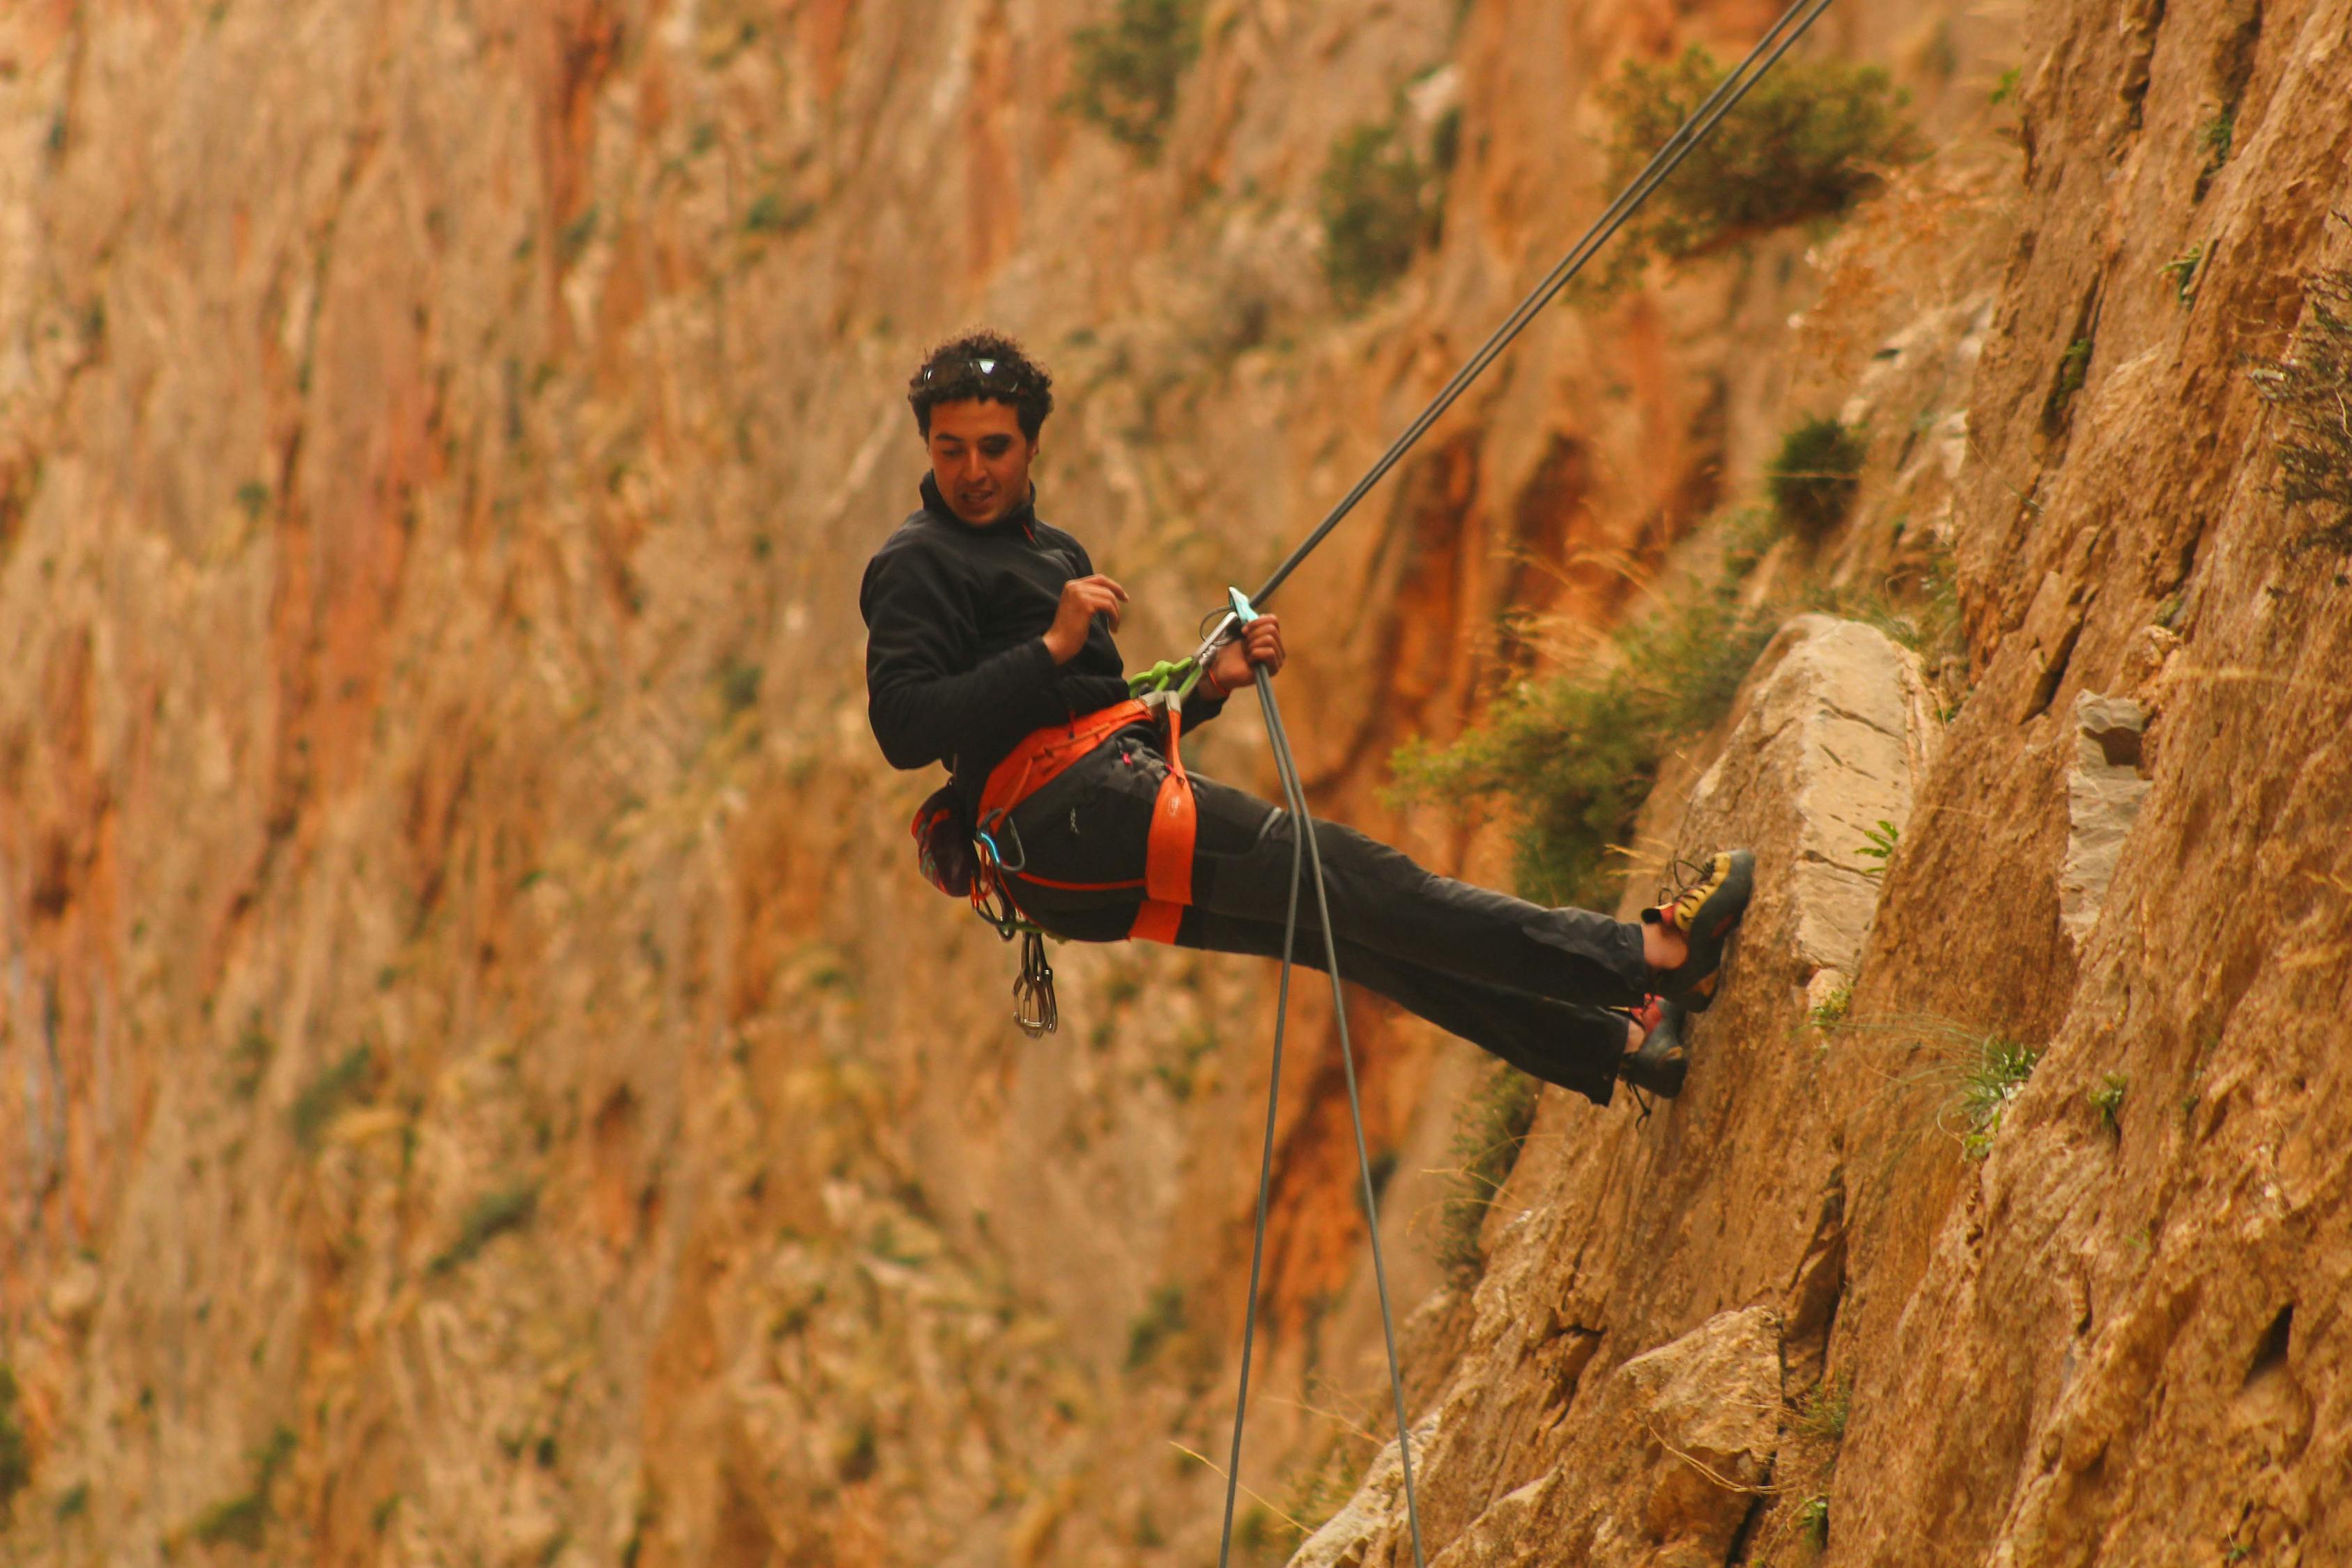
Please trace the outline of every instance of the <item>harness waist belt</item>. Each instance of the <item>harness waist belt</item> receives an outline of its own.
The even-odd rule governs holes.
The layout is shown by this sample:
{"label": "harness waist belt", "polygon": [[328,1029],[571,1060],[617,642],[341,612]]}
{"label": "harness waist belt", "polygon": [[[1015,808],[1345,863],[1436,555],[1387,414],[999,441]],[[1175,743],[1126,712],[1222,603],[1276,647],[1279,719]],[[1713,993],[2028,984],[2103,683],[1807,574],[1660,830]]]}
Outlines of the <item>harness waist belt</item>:
{"label": "harness waist belt", "polygon": [[1150,719],[1151,710],[1140,700],[1131,700],[1086,715],[1066,725],[1049,725],[1028,733],[989,773],[980,798],[980,821],[982,826],[1006,814],[1121,730]]}
{"label": "harness waist belt", "polygon": [[[1198,820],[1193,793],[1179,755],[1180,710],[1166,709],[1168,773],[1155,799],[1147,847],[1144,899],[1129,931],[1130,938],[1173,943],[1183,909],[1192,902],[1191,872]],[[980,825],[984,830],[1120,731],[1152,719],[1153,710],[1139,700],[1131,700],[1085,716],[1068,724],[1041,728],[1025,737],[988,775],[980,800]]]}

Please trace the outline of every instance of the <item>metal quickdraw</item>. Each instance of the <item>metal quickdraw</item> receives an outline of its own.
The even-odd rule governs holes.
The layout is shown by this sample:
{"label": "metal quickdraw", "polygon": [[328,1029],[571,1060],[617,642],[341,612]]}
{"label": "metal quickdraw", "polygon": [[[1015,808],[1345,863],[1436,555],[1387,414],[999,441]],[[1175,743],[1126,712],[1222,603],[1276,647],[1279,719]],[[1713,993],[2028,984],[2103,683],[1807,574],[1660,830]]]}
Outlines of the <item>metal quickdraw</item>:
{"label": "metal quickdraw", "polygon": [[[1010,866],[1004,861],[992,831],[979,828],[972,837],[977,867],[970,897],[974,910],[1008,943],[1017,936],[1022,942],[1020,968],[1012,988],[1014,1000],[1013,1021],[1032,1040],[1058,1030],[1058,1003],[1053,971],[1044,951],[1044,929],[1022,918],[1003,878],[1026,863],[1025,849]],[[999,818],[994,826],[1010,836],[1016,848],[1020,848],[1018,833],[1008,818]]]}

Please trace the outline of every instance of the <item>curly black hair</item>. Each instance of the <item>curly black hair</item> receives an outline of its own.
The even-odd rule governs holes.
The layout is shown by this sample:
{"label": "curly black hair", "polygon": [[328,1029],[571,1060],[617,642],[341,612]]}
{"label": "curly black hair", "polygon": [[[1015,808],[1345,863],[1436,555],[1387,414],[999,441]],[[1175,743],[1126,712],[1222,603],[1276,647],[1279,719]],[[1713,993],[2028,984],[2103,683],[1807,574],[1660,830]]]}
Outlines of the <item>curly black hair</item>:
{"label": "curly black hair", "polygon": [[961,335],[934,348],[908,381],[908,398],[920,433],[928,439],[932,407],[942,403],[979,398],[1011,405],[1024,435],[1034,442],[1053,405],[1050,375],[1008,335],[982,329]]}

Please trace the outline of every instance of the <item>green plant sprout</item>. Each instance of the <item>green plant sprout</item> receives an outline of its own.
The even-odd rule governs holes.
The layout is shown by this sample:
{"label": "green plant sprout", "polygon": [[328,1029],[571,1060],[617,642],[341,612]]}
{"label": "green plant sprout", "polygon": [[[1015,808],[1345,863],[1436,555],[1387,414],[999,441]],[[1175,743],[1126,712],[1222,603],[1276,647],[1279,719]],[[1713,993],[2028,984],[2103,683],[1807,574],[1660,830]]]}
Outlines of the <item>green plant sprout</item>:
{"label": "green plant sprout", "polygon": [[2086,1098],[2098,1113],[2103,1126],[2111,1134],[2119,1135],[2119,1111],[2127,1093],[2128,1080],[2126,1075],[2116,1072],[2107,1072],[2097,1086],[2086,1091]]}
{"label": "green plant sprout", "polygon": [[1966,1157],[1981,1160],[1990,1154],[2006,1111],[2032,1075],[2042,1053],[2041,1047],[2029,1046],[1995,1034],[1984,1037],[1976,1046],[1974,1060],[1963,1066],[1959,1088],[1946,1113],[1957,1116],[1961,1124],[1958,1136]]}
{"label": "green plant sprout", "polygon": [[1827,1378],[1807,1390],[1798,1402],[1795,1426],[1802,1434],[1833,1443],[1843,1440],[1851,1411],[1851,1379],[1843,1375],[1833,1379]]}
{"label": "green plant sprout", "polygon": [[2204,245],[2200,242],[2164,265],[2160,271],[2172,280],[2179,302],[2185,308],[2193,304],[2197,289],[2199,269],[2204,256]]}
{"label": "green plant sprout", "polygon": [[1866,842],[1853,852],[1859,857],[1877,860],[1877,866],[1860,868],[1864,877],[1878,878],[1884,875],[1901,838],[1901,829],[1889,820],[1881,818],[1874,826],[1864,829]]}

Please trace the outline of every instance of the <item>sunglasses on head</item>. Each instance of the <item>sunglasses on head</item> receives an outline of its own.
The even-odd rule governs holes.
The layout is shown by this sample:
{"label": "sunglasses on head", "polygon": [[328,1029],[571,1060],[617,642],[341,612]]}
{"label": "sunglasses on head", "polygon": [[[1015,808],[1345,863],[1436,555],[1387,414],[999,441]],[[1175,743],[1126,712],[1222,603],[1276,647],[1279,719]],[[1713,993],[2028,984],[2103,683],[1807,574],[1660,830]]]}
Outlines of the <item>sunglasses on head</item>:
{"label": "sunglasses on head", "polygon": [[927,384],[955,379],[961,371],[967,368],[982,385],[1013,389],[1018,385],[1017,373],[1011,366],[993,357],[975,357],[955,364],[946,366],[926,365],[921,374],[921,379]]}

